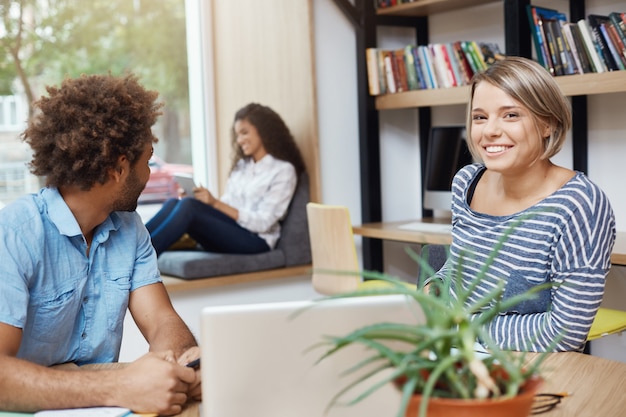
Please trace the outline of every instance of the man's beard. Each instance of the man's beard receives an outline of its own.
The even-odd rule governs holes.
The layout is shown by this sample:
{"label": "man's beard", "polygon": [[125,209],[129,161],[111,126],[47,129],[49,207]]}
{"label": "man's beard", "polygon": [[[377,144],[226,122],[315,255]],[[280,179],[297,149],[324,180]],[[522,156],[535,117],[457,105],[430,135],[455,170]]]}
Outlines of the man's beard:
{"label": "man's beard", "polygon": [[142,184],[134,169],[132,169],[123,187],[120,195],[113,203],[113,211],[127,211],[131,212],[136,210],[139,196],[145,187],[145,183]]}

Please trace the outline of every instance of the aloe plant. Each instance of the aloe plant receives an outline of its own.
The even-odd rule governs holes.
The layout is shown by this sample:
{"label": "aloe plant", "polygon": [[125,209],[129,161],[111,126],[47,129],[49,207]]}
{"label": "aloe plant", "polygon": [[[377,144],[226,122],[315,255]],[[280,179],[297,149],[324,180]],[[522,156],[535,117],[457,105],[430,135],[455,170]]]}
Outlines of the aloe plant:
{"label": "aloe plant", "polygon": [[[350,345],[358,344],[366,346],[372,355],[348,370],[348,374],[374,366],[374,370],[355,379],[333,398],[331,406],[359,387],[361,391],[350,398],[349,405],[359,402],[384,385],[393,382],[402,389],[402,400],[397,416],[404,416],[411,396],[417,393],[422,395],[419,416],[425,417],[429,399],[435,397],[478,399],[516,396],[526,381],[537,373],[544,356],[540,357],[529,365],[524,353],[504,351],[495,344],[486,330],[486,324],[499,314],[508,310],[520,302],[531,298],[551,284],[537,286],[523,294],[503,300],[505,281],[500,282],[493,291],[471,304],[467,302],[474,289],[483,278],[490,263],[498,252],[500,244],[494,248],[488,261],[472,283],[465,288],[461,284],[460,271],[450,271],[449,278],[443,281],[435,280],[432,284],[438,295],[433,295],[417,288],[410,289],[401,281],[382,273],[364,272],[364,278],[387,281],[389,285],[326,297],[325,299],[381,295],[402,294],[414,300],[421,306],[426,320],[419,324],[410,324],[386,322],[365,326],[342,336],[328,336],[320,343],[328,347],[319,360],[323,360]],[[475,352],[475,343],[478,339],[489,348],[490,355]],[[412,257],[430,274],[434,273],[426,262],[413,253]],[[368,384],[370,377],[384,371],[385,377]],[[390,342],[402,342],[403,348],[392,348]],[[455,283],[454,296],[450,290],[451,283]]]}

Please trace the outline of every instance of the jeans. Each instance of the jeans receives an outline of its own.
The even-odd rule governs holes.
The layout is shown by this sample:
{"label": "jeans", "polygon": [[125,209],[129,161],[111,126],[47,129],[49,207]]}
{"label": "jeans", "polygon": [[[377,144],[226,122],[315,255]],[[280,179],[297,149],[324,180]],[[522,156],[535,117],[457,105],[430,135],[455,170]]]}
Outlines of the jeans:
{"label": "jeans", "polygon": [[202,246],[207,251],[220,253],[251,254],[265,252],[271,250],[266,242],[256,234],[242,227],[234,220],[218,210],[192,197],[187,197],[180,199],[174,198],[167,200],[153,218],[145,224],[151,236],[152,242],[158,256],[186,233]]}

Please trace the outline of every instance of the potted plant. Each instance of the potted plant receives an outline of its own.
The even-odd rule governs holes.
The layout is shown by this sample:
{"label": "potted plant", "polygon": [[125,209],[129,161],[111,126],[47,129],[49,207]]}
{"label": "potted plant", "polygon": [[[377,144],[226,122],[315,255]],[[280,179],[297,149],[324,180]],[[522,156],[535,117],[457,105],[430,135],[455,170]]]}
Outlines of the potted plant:
{"label": "potted plant", "polygon": [[[392,294],[404,294],[409,300],[420,305],[425,315],[425,322],[416,324],[384,322],[355,329],[346,335],[326,337],[322,343],[328,345],[320,361],[351,345],[358,344],[366,346],[372,353],[369,360],[356,364],[348,373],[360,371],[375,364],[374,370],[353,380],[332,401],[333,405],[348,396],[348,404],[360,401],[385,384],[394,383],[403,393],[397,417],[434,416],[529,416],[534,395],[542,380],[538,373],[543,354],[530,364],[524,353],[504,351],[494,343],[485,329],[485,325],[497,315],[524,300],[531,298],[546,285],[538,286],[523,294],[502,301],[505,282],[501,282],[489,295],[468,306],[468,298],[485,273],[486,268],[467,289],[460,286],[460,275],[453,270],[447,280],[433,282],[430,291],[407,288],[402,281],[377,273],[364,273],[364,277],[386,281],[390,284],[327,297],[324,299]],[[505,406],[510,403],[514,411],[489,411],[481,407]],[[476,340],[480,341],[488,348],[489,354],[476,352]],[[412,254],[421,267],[433,273],[426,261]],[[386,375],[372,384],[370,377],[382,374]],[[455,283],[456,297],[451,295],[450,284]],[[480,408],[477,414],[468,414],[470,408]],[[497,253],[497,246],[492,253],[490,259]],[[473,315],[480,310],[481,315]]]}

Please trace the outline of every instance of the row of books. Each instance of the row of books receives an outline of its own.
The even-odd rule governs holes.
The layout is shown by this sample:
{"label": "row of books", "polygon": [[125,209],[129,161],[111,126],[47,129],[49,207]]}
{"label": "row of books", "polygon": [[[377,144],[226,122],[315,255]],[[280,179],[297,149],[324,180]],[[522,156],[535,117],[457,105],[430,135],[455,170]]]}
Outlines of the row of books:
{"label": "row of books", "polygon": [[369,93],[373,95],[388,94],[412,90],[444,88],[468,85],[474,73],[482,71],[498,59],[504,58],[497,44],[491,43],[478,43],[474,41],[458,41],[449,43],[438,43],[418,46],[410,45],[400,49],[392,50],[373,48],[366,49],[366,60],[367,64]]}
{"label": "row of books", "polygon": [[569,22],[564,13],[551,9],[536,6],[528,5],[527,10],[533,38],[537,60],[555,76],[619,70],[626,70],[626,13],[613,12],[608,15],[591,14],[575,23]]}
{"label": "row of books", "polygon": [[399,4],[410,3],[417,1],[415,0],[374,0],[374,4],[375,8],[384,8],[399,5]]}

